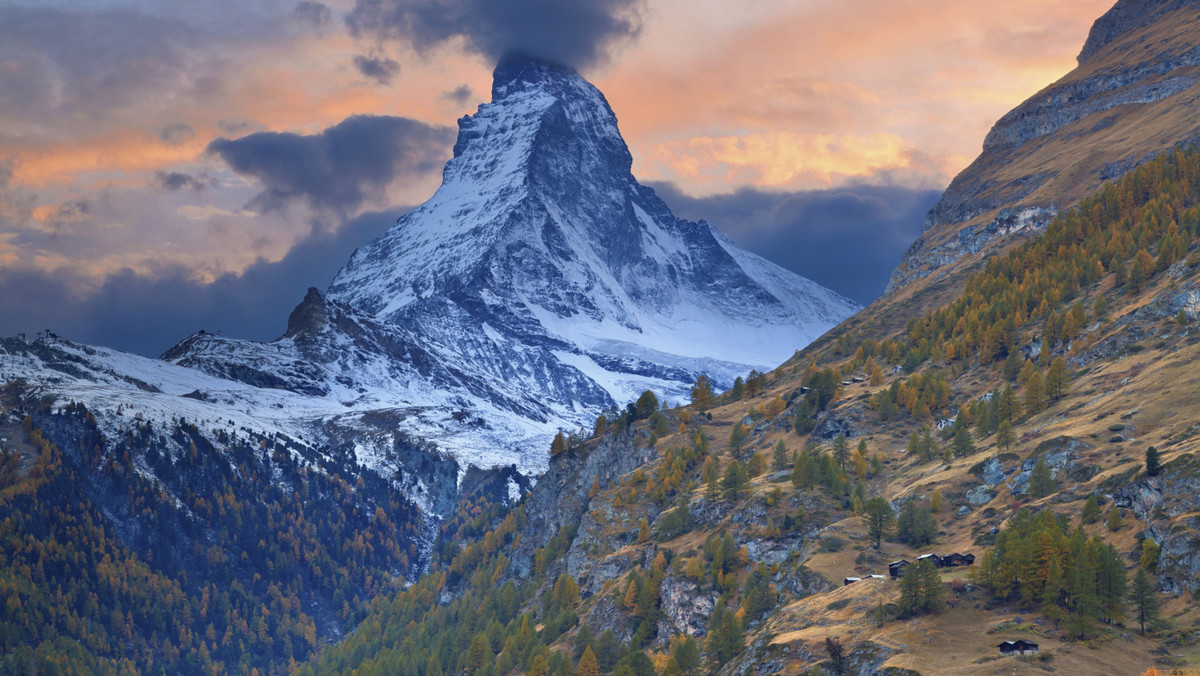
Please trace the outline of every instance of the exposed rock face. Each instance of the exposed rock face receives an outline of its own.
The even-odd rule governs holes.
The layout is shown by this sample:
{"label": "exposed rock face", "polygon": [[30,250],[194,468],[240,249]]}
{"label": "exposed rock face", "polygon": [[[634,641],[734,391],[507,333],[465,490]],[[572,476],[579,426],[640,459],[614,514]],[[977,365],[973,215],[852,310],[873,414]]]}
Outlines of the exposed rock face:
{"label": "exposed rock face", "polygon": [[587,454],[569,451],[553,459],[547,472],[540,477],[526,503],[528,522],[523,530],[520,548],[513,554],[511,568],[518,577],[527,577],[531,569],[535,550],[544,546],[561,529],[568,527],[579,527],[590,506],[589,494],[594,481],[605,487],[648,461],[654,454],[653,450],[634,444],[632,433],[627,430],[623,435],[605,437]]}
{"label": "exposed rock face", "polygon": [[682,634],[693,636],[702,636],[706,634],[710,616],[719,597],[715,592],[702,593],[696,583],[684,578],[677,577],[672,573],[665,577],[662,584],[660,609],[664,617],[659,622],[658,635],[663,636]]}
{"label": "exposed rock face", "polygon": [[1014,235],[1038,231],[1060,211],[1096,189],[1104,181],[1114,179],[1165,149],[1200,139],[1200,129],[1194,114],[1200,91],[1200,3],[1195,0],[1122,0],[1094,24],[1076,69],[1002,117],[987,135],[981,155],[951,182],[938,204],[927,214],[925,233],[910,248],[889,282],[888,294],[966,257],[990,250]]}

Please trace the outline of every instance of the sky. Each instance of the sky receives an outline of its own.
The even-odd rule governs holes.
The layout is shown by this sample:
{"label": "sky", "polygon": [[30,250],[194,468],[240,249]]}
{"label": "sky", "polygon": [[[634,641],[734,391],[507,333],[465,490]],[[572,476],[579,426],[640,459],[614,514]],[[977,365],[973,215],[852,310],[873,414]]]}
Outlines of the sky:
{"label": "sky", "polygon": [[488,98],[493,64],[512,49],[575,67],[606,93],[634,157],[634,172],[684,218],[708,220],[745,247],[865,304],[881,293],[890,270],[922,228],[924,215],[950,180],[977,155],[987,130],[1001,115],[1072,68],[1090,26],[1113,0],[758,0],[747,4],[715,0],[211,0],[201,3],[153,0],[0,0],[0,336],[49,330],[69,339],[155,355],[198,328],[266,341],[283,333],[287,315],[311,285],[323,289],[350,254],[436,190],[455,139],[456,121]]}

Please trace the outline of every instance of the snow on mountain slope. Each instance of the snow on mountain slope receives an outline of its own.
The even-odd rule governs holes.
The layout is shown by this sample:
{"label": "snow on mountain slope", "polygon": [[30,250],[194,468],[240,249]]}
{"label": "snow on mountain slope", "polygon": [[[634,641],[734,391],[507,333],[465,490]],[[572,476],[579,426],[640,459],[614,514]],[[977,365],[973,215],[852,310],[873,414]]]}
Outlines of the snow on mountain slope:
{"label": "snow on mountain slope", "polygon": [[397,456],[398,433],[432,441],[459,459],[459,467],[515,464],[527,476],[544,470],[550,438],[559,430],[589,426],[598,414],[652,389],[665,401],[682,401],[701,372],[725,387],[752,369],[772,368],[858,308],[853,302],[742,250],[709,225],[676,219],[653,191],[638,184],[614,115],[600,91],[571,71],[520,58],[504,58],[496,69],[492,102],[460,121],[460,135],[438,192],[379,238],[357,251],[323,295],[313,288],[290,316],[286,335],[268,344],[197,333],[154,360],[52,340],[11,343],[13,370],[0,376],[22,378],[56,400],[80,400],[115,433],[129,414],[168,424],[175,418],[213,422],[288,438],[397,479],[427,507],[438,500],[421,492],[418,464]]}
{"label": "snow on mountain slope", "polygon": [[853,302],[743,250],[708,225],[675,218],[653,191],[638,184],[630,172],[632,160],[603,94],[572,71],[518,57],[506,57],[496,69],[491,102],[460,122],[459,138],[437,194],[378,239],[357,251],[329,288],[329,298],[437,344],[489,376],[532,393],[560,416],[563,425],[584,424],[607,405],[623,404],[648,387],[671,401],[682,398],[697,374],[705,372],[723,385],[752,369],[773,367],[859,308]]}

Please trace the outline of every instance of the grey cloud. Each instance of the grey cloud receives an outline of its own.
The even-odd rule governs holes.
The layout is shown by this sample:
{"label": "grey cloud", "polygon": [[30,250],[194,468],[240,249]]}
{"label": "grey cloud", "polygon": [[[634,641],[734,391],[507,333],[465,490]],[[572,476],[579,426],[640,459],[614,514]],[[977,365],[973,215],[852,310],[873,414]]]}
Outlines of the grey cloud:
{"label": "grey cloud", "polygon": [[449,157],[453,134],[450,128],[430,126],[414,120],[399,117],[358,115],[350,117],[318,134],[307,136],[290,133],[260,132],[234,140],[221,138],[210,143],[207,150],[218,155],[238,174],[255,179],[265,187],[251,205],[260,210],[279,209],[290,200],[304,200],[314,208],[349,215],[367,200],[378,195],[394,180],[405,176],[416,177],[438,170]]}
{"label": "grey cloud", "polygon": [[315,28],[323,28],[331,22],[332,18],[332,12],[330,8],[322,3],[309,0],[304,0],[296,5],[290,15],[294,20]]}
{"label": "grey cloud", "polygon": [[175,123],[163,128],[159,133],[159,139],[169,145],[177,145],[189,141],[195,137],[195,131],[190,125],[183,123]]}
{"label": "grey cloud", "polygon": [[400,64],[390,58],[379,56],[372,56],[355,55],[352,61],[359,72],[366,77],[376,80],[379,84],[389,84],[393,78],[400,70]]}
{"label": "grey cloud", "polygon": [[180,77],[190,75],[186,47],[197,43],[197,32],[180,21],[147,15],[124,9],[67,12],[62,10],[0,6],[0,94],[0,112],[44,123],[49,116],[87,114],[93,121],[100,113],[125,108],[149,91],[167,91],[176,86]]}
{"label": "grey cloud", "polygon": [[405,40],[421,52],[458,36],[464,39],[467,48],[494,61],[509,51],[583,70],[604,61],[615,42],[636,37],[640,31],[643,0],[415,0],[358,0],[346,19],[353,36],[378,40]]}
{"label": "grey cloud", "polygon": [[882,293],[892,269],[898,264],[905,249],[921,234],[925,213],[937,202],[940,191],[863,185],[816,191],[776,193],[744,188],[732,194],[692,199],[667,182],[652,186],[677,215],[692,220],[707,220],[743,247],[866,305]]}
{"label": "grey cloud", "polygon": [[28,335],[47,328],[66,339],[155,356],[189,334],[201,328],[226,335],[261,340],[270,340],[284,333],[288,314],[310,286],[324,288],[356,248],[385,231],[404,210],[365,214],[349,222],[333,233],[318,225],[278,263],[259,262],[240,275],[225,275],[208,284],[197,282],[189,269],[171,268],[149,277],[127,271],[109,278],[95,293],[81,298],[76,291],[81,280],[72,279],[70,270],[60,270],[55,273],[0,267],[0,336],[10,336],[22,331]]}
{"label": "grey cloud", "polygon": [[445,92],[440,96],[460,106],[468,104],[473,96],[473,92],[470,86],[465,83],[453,89]]}
{"label": "grey cloud", "polygon": [[241,119],[223,119],[217,122],[218,129],[227,134],[234,135],[247,133],[253,131],[261,131],[265,129],[265,126],[255,120]]}
{"label": "grey cloud", "polygon": [[187,189],[198,191],[202,190],[206,187],[206,183],[188,174],[177,172],[170,172],[158,171],[156,174],[156,182],[161,189],[172,191]]}

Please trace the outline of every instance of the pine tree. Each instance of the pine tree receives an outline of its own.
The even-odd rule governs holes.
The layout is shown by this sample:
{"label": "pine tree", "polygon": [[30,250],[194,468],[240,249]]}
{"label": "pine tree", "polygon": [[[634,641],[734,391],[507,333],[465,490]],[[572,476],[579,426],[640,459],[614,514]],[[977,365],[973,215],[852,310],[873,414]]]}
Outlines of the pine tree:
{"label": "pine tree", "polygon": [[937,535],[937,523],[929,507],[918,505],[916,501],[911,499],[906,502],[896,522],[897,538],[912,547],[919,548],[932,543]]}
{"label": "pine tree", "polygon": [[1035,415],[1041,411],[1045,404],[1045,393],[1043,379],[1039,371],[1034,371],[1025,384],[1024,407],[1027,413],[1031,416]]}
{"label": "pine tree", "polygon": [[1129,600],[1135,616],[1139,623],[1140,633],[1145,636],[1147,624],[1154,625],[1159,615],[1159,601],[1152,584],[1144,569],[1140,567],[1136,571],[1129,595]]}
{"label": "pine tree", "polygon": [[736,422],[733,426],[731,430],[728,446],[730,450],[735,451],[739,450],[745,441],[747,434],[745,426],[740,422]]}
{"label": "pine tree", "polygon": [[734,458],[729,464],[722,478],[721,483],[725,498],[731,500],[736,500],[745,488],[748,482],[748,478],[745,470],[742,464]]}
{"label": "pine tree", "polygon": [[881,549],[881,539],[891,531],[894,523],[894,516],[890,503],[881,497],[868,499],[864,505],[864,514],[863,519],[868,531],[868,537],[874,541],[876,549]]}
{"label": "pine tree", "polygon": [[772,456],[772,470],[778,472],[787,468],[789,461],[789,456],[788,451],[782,439],[777,442],[773,449]]}
{"label": "pine tree", "polygon": [[945,604],[945,590],[936,569],[929,561],[920,560],[906,568],[899,582],[900,596],[898,604],[900,617],[909,617],[941,610]]}
{"label": "pine tree", "polygon": [[970,431],[966,425],[959,425],[957,430],[954,435],[953,444],[955,456],[960,457],[966,457],[973,454],[976,450],[972,436]]}
{"label": "pine tree", "polygon": [[839,434],[834,439],[833,452],[833,456],[840,468],[844,473],[846,468],[846,463],[849,458],[849,445],[845,435]]}
{"label": "pine tree", "polygon": [[1110,508],[1106,522],[1106,524],[1109,530],[1114,532],[1120,530],[1123,526],[1123,521],[1119,510],[1115,505]]}
{"label": "pine tree", "polygon": [[1064,358],[1060,356],[1052,360],[1046,377],[1045,386],[1046,393],[1051,399],[1056,401],[1062,397],[1065,391],[1067,381],[1066,362]]}
{"label": "pine tree", "polygon": [[1157,477],[1161,472],[1161,467],[1159,453],[1155,446],[1149,446],[1145,453],[1145,469],[1147,477]]}
{"label": "pine tree", "polygon": [[1013,440],[1013,434],[1012,425],[1009,420],[1002,420],[998,425],[996,435],[996,441],[997,447],[1005,451],[1010,450]]}
{"label": "pine tree", "polygon": [[689,635],[674,642],[672,656],[676,661],[682,676],[693,676],[698,673],[701,665],[701,657],[698,642]]}
{"label": "pine tree", "polygon": [[1081,522],[1084,524],[1093,524],[1100,520],[1101,516],[1101,512],[1098,499],[1096,495],[1092,493],[1086,501],[1081,514]]}
{"label": "pine tree", "polygon": [[644,391],[635,404],[636,416],[639,419],[646,419],[659,409],[659,402],[655,394],[649,390]]}
{"label": "pine tree", "polygon": [[1035,464],[1030,475],[1028,490],[1029,496],[1033,499],[1039,499],[1045,497],[1053,492],[1056,488],[1055,482],[1052,477],[1050,467],[1040,458]]}
{"label": "pine tree", "polygon": [[710,408],[713,402],[713,388],[710,380],[705,374],[701,374],[697,378],[691,390],[691,402],[694,408],[702,412]]}

